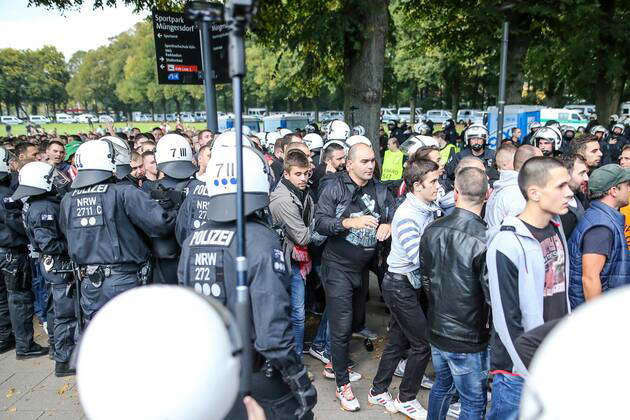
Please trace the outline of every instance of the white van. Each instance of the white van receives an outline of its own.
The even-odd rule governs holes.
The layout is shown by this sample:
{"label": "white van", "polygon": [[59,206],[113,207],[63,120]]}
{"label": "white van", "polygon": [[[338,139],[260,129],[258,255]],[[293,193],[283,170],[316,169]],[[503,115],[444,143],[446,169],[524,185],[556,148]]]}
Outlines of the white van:
{"label": "white van", "polygon": [[588,118],[591,114],[595,114],[596,110],[596,109],[595,105],[589,104],[570,104],[563,107],[566,109],[576,110],[581,113]]}
{"label": "white van", "polygon": [[1,124],[10,125],[14,125],[23,123],[24,121],[14,116],[0,116],[0,122]]}
{"label": "white van", "polygon": [[52,121],[48,118],[44,116],[40,115],[31,115],[29,116],[29,120],[31,123],[38,124],[46,124],[51,122]]}
{"label": "white van", "polygon": [[565,125],[573,128],[577,131],[584,131],[588,123],[588,118],[582,115],[577,109],[557,108],[545,108],[540,110],[540,122],[543,124],[551,120],[556,120],[561,126]]}
{"label": "white van", "polygon": [[57,123],[68,124],[75,123],[76,119],[72,116],[68,114],[62,113],[58,113],[60,114],[56,114],[55,118]]}
{"label": "white van", "polygon": [[474,124],[484,124],[484,111],[480,110],[470,109],[460,109],[457,113],[457,118],[456,120],[458,124],[466,124],[469,120]]}
{"label": "white van", "polygon": [[249,108],[247,112],[248,115],[255,116],[260,118],[266,115],[267,111],[267,109],[265,108]]}

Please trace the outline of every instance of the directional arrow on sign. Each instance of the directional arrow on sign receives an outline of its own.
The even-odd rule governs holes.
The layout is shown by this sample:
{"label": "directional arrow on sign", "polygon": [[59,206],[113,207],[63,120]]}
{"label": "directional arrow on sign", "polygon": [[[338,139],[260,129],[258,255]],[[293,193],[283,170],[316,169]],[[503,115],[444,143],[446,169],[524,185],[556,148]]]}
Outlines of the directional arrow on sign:
{"label": "directional arrow on sign", "polygon": [[161,69],[164,69],[165,67],[162,63],[160,66]]}
{"label": "directional arrow on sign", "polygon": [[159,32],[157,35],[158,38],[161,38],[162,36],[161,32],[160,34]]}
{"label": "directional arrow on sign", "polygon": [[160,61],[164,62],[162,61],[164,61],[164,57],[160,57]]}

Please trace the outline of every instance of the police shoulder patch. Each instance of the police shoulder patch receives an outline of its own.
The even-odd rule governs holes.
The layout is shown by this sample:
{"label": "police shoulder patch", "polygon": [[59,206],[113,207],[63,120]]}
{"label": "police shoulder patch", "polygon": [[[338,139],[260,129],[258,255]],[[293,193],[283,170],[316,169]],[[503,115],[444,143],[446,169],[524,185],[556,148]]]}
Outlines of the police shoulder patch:
{"label": "police shoulder patch", "polygon": [[278,249],[272,249],[272,259],[273,271],[282,274],[287,274],[287,269],[283,250]]}

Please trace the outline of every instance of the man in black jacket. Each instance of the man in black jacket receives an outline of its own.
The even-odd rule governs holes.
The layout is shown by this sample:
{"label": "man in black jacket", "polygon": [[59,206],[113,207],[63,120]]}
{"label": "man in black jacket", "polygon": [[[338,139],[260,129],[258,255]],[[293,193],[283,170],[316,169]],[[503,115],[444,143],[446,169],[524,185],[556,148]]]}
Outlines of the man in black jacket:
{"label": "man in black jacket", "polygon": [[318,233],[328,237],[322,258],[322,275],[326,296],[327,313],[331,332],[331,345],[333,374],[328,376],[326,368],[324,373],[326,377],[334,376],[337,384],[337,397],[340,401],[342,409],[349,411],[359,411],[359,404],[350,387],[350,375],[348,367],[348,346],[353,330],[353,326],[364,324],[367,286],[367,277],[364,273],[375,255],[378,241],[384,241],[389,238],[395,203],[393,196],[384,185],[373,178],[375,165],[375,154],[370,146],[359,143],[350,148],[347,160],[347,172],[339,172],[334,178],[320,186],[320,193],[315,215],[315,228]]}
{"label": "man in black jacket", "polygon": [[488,182],[485,172],[477,168],[464,168],[455,179],[455,191],[456,209],[449,215],[434,222],[426,228],[420,244],[421,256],[422,284],[429,296],[428,322],[433,364],[436,374],[436,379],[429,398],[428,419],[445,419],[455,390],[459,393],[461,402],[461,417],[483,419],[487,400],[486,391],[488,366],[489,316],[489,295],[485,275],[486,225],[480,215],[488,190]]}

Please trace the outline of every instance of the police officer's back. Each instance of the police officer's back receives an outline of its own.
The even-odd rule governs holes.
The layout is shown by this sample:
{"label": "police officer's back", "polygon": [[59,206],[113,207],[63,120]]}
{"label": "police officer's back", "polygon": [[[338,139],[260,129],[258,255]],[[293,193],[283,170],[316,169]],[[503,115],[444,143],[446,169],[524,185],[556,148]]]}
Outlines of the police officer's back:
{"label": "police officer's back", "polygon": [[[261,403],[270,419],[281,413],[282,418],[312,418],[311,408],[316,404],[316,392],[309,379],[299,356],[295,353],[291,324],[288,317],[289,302],[288,287],[289,274],[278,235],[262,221],[259,212],[268,206],[269,179],[267,175],[268,169],[263,157],[248,147],[243,147],[246,230],[247,271],[252,310],[254,358],[254,371],[252,381],[252,396]],[[179,282],[206,296],[212,296],[225,304],[230,311],[234,312],[236,300],[236,266],[237,248],[235,192],[236,188],[236,169],[234,148],[213,154],[208,166],[210,176],[208,190],[210,198],[209,221],[186,238],[183,244],[178,270]],[[239,418],[233,414],[231,418]]]}
{"label": "police officer's back", "polygon": [[10,174],[9,167],[9,154],[4,148],[0,148],[0,354],[15,348],[17,359],[36,357],[48,354],[48,347],[43,347],[34,342],[33,318],[34,308],[34,297],[31,290],[32,284],[32,275],[29,263],[27,246],[28,242],[23,222],[21,210],[21,201],[14,201],[11,197],[17,184],[17,177]]}
{"label": "police officer's back", "polygon": [[86,320],[90,320],[96,311],[114,296],[139,284],[148,262],[149,250],[141,236],[140,231],[147,235],[166,234],[173,229],[174,215],[168,212],[146,194],[134,186],[116,184],[113,176],[115,169],[114,157],[115,153],[110,142],[103,140],[94,140],[80,145],[75,157],[78,173],[72,185],[73,190],[64,197],[61,204],[60,226],[68,241],[68,248],[71,259],[85,271],[86,277],[82,283],[82,306]]}

